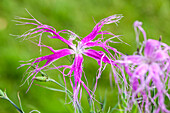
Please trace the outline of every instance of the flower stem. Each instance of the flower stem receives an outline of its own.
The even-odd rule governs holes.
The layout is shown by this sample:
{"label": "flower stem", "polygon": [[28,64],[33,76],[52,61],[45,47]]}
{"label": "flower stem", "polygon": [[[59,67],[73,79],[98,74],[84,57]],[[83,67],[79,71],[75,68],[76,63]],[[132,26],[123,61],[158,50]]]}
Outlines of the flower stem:
{"label": "flower stem", "polygon": [[[48,81],[50,81],[60,86],[65,89],[67,90],[65,91],[69,93],[68,96],[73,102],[73,99],[72,92],[65,88],[64,85],[61,84],[54,80],[55,79],[48,78]],[[80,103],[76,101],[77,108],[79,113],[82,113],[81,105],[79,104]]]}
{"label": "flower stem", "polygon": [[7,97],[6,99],[17,109],[20,113],[24,113],[16,104]]}

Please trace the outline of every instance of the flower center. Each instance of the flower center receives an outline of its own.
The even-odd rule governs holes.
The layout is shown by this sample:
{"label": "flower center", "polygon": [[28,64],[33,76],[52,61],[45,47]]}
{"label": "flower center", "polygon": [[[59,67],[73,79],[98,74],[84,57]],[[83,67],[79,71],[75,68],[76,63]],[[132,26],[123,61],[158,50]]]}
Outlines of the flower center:
{"label": "flower center", "polygon": [[154,62],[156,62],[155,58],[154,57],[150,58],[152,57],[147,57],[146,59],[146,63],[150,65],[151,64]]}
{"label": "flower center", "polygon": [[84,50],[84,48],[81,42],[78,42],[78,44],[76,48],[74,50],[76,54],[82,54]]}
{"label": "flower center", "polygon": [[149,58],[148,57],[146,62],[150,65],[153,61]]}

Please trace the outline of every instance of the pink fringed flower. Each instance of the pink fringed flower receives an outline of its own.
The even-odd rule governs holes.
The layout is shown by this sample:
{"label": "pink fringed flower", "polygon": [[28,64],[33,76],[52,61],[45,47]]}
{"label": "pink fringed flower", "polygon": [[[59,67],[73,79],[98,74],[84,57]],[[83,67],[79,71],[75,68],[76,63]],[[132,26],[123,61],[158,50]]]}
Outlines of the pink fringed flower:
{"label": "pink fringed flower", "polygon": [[[38,72],[46,68],[55,61],[65,56],[74,54],[74,60],[72,65],[71,66],[67,65],[64,65],[53,68],[54,69],[64,68],[62,72],[63,76],[64,79],[66,75],[70,77],[70,83],[72,87],[73,91],[73,100],[74,100],[73,104],[76,105],[74,104],[78,101],[78,97],[81,87],[82,86],[83,86],[89,95],[91,99],[93,98],[93,94],[97,85],[97,81],[100,77],[102,71],[109,62],[110,65],[113,61],[102,51],[97,51],[93,49],[90,49],[90,47],[94,47],[97,46],[102,48],[110,55],[112,54],[108,51],[109,49],[115,52],[115,56],[119,52],[115,49],[109,46],[109,42],[114,42],[110,40],[118,36],[106,31],[101,31],[101,28],[106,24],[115,23],[119,21],[122,17],[121,15],[113,15],[101,20],[100,22],[96,24],[96,25],[90,34],[85,37],[81,39],[78,35],[69,30],[56,31],[53,27],[46,25],[43,24],[38,21],[31,15],[33,19],[22,18],[18,17],[17,19],[22,19],[30,21],[34,21],[32,22],[23,22],[17,21],[22,25],[31,24],[36,26],[35,28],[31,29],[19,37],[27,37],[31,38],[39,35],[40,36],[38,46],[48,48],[52,53],[52,54],[36,58],[36,60],[31,63],[21,65],[21,66],[28,65],[36,65],[36,67],[32,72],[27,79],[31,77],[32,77],[32,81],[31,83],[32,85],[34,79]],[[83,62],[83,55],[90,57],[94,59],[98,62],[98,64],[100,67],[98,72],[98,76],[96,78],[96,84],[93,92],[89,90],[89,89],[86,85],[82,80],[82,76],[83,68],[82,66]],[[55,50],[51,47],[41,44],[41,37],[43,33],[45,33],[46,32],[52,34],[48,37],[51,39],[59,39],[70,47],[70,49],[66,48],[58,50]],[[64,38],[60,35],[62,33],[69,34],[70,36],[69,40],[68,40]],[[104,40],[103,35],[106,34],[111,35],[111,38]],[[46,62],[43,66],[39,66],[39,63],[43,61],[47,61]],[[95,39],[97,35],[101,35],[101,38],[94,40]],[[65,70],[69,68],[69,72],[66,74]],[[102,62],[104,62],[105,63],[104,68]],[[76,44],[72,43],[76,41]],[[72,76],[75,79],[71,79]]]}
{"label": "pink fringed flower", "polygon": [[[151,105],[155,106],[155,112],[157,112],[157,113],[161,110],[164,112],[170,112],[168,109],[167,111],[164,101],[164,97],[167,96],[170,100],[170,96],[167,91],[167,87],[166,85],[170,76],[169,69],[170,62],[169,60],[170,58],[169,53],[170,47],[164,43],[161,42],[156,40],[150,39],[146,40],[146,34],[142,27],[141,28],[142,23],[137,21],[134,23],[134,27],[137,35],[136,39],[139,44],[139,35],[137,30],[139,29],[143,34],[144,38],[144,42],[141,46],[141,49],[138,49],[137,54],[125,56],[123,57],[123,61],[119,61],[124,64],[125,69],[129,76],[132,87],[132,100],[134,103],[137,99],[138,104],[141,109],[142,112],[143,110],[148,113],[151,112]],[[158,104],[156,103],[156,99],[158,99]],[[144,50],[144,54],[142,54],[143,48]]]}

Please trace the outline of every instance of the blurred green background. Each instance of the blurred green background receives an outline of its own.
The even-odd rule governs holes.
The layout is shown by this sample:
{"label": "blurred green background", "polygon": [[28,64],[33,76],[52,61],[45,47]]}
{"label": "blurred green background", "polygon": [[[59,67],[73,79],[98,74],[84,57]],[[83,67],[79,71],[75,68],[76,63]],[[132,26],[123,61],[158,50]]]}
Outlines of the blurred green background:
{"label": "blurred green background", "polygon": [[[39,48],[34,44],[28,41],[24,41],[8,34],[13,34],[20,35],[30,28],[27,26],[15,26],[16,23],[12,21],[16,16],[25,17],[30,17],[30,15],[26,12],[25,8],[38,20],[43,23],[54,27],[58,30],[68,29],[83,37],[90,33],[95,25],[94,19],[97,22],[102,19],[115,14],[123,14],[124,18],[123,17],[117,27],[115,24],[107,25],[103,26],[103,30],[107,30],[113,32],[114,34],[121,35],[121,39],[125,42],[129,44],[130,46],[123,44],[114,44],[113,46],[123,53],[132,54],[136,50],[135,35],[133,28],[133,23],[136,19],[143,22],[143,28],[145,29],[148,38],[159,39],[160,35],[163,37],[163,41],[170,45],[170,34],[169,30],[170,22],[170,0],[0,0],[0,87],[2,90],[6,89],[9,97],[18,105],[17,93],[19,90],[23,108],[26,113],[34,109],[36,109],[43,113],[60,113],[73,112],[74,110],[71,104],[66,104],[65,99],[65,94],[63,93],[50,91],[41,87],[33,85],[27,94],[26,91],[29,85],[26,85],[19,87],[22,83],[21,81],[26,68],[17,69],[21,63],[18,61],[26,61],[32,58],[40,56]],[[100,80],[99,81],[96,93],[96,97],[99,101],[99,95],[103,99],[106,91],[107,93],[107,104],[106,109],[110,107],[114,107],[118,101],[117,96],[117,88],[113,85],[113,89],[110,88],[109,77],[109,65],[105,71],[104,71]],[[93,79],[95,79],[97,68],[98,70],[97,62],[91,59],[85,57],[85,62],[84,66],[86,75],[90,85]],[[0,99],[0,113],[13,113],[17,112],[11,104],[5,100]],[[58,43],[57,40],[45,40],[45,42],[57,49],[67,46],[62,43]],[[85,112],[89,112],[89,108],[87,100],[87,95],[83,88],[83,92],[82,105]],[[50,76],[58,81],[59,72],[55,71],[49,73],[49,77]],[[60,88],[54,84],[45,83],[41,83],[41,84]],[[70,61],[66,58],[67,59],[57,62],[60,63],[67,63]],[[50,54],[46,52],[42,54]],[[55,75],[52,73],[56,73]]]}

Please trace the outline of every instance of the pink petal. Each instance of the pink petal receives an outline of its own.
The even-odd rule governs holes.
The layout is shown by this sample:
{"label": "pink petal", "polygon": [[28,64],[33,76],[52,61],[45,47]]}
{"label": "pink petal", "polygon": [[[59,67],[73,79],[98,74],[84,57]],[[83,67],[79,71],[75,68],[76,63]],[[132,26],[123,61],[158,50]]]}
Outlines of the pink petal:
{"label": "pink petal", "polygon": [[166,52],[162,50],[157,50],[159,51],[156,51],[154,55],[154,59],[157,61],[163,61],[169,58],[169,56]]}
{"label": "pink petal", "polygon": [[164,84],[166,83],[163,83],[160,76],[161,70],[159,66],[160,65],[158,65],[155,63],[153,63],[150,67],[150,73],[154,74],[153,75],[153,82],[156,87],[159,101],[158,102],[160,108],[165,112],[169,113],[170,112],[166,107],[164,100],[164,96],[166,91]]}
{"label": "pink petal", "polygon": [[82,54],[76,54],[72,67],[73,68],[69,71],[74,72],[74,74],[72,73],[74,77],[74,81],[73,84],[74,82],[73,91],[73,101],[74,99],[73,103],[75,107],[77,100],[78,102],[78,97],[80,86],[82,79],[81,81],[82,73],[82,68],[83,58]]}
{"label": "pink petal", "polygon": [[54,54],[43,56],[36,59],[33,63],[33,64],[39,62],[46,60],[47,60],[44,66],[43,67],[47,66],[48,64],[53,62],[54,61],[62,57],[72,54],[74,54],[74,51],[70,49],[60,49],[62,50],[58,50],[54,52]]}
{"label": "pink petal", "polygon": [[136,65],[139,64],[144,63],[145,59],[143,56],[137,55],[132,55],[128,56],[125,56],[123,57],[125,62],[127,61],[128,63],[129,61],[135,65],[136,63]]}
{"label": "pink petal", "polygon": [[91,50],[93,49],[90,49],[86,50],[82,53],[85,55],[95,59],[95,61],[96,59],[100,66],[100,62],[103,61],[105,63],[110,63],[109,59],[105,54],[105,53],[101,51]]}
{"label": "pink petal", "polygon": [[136,34],[136,40],[138,44],[139,42],[139,31],[138,33],[137,28],[142,32],[145,42],[147,40],[146,36],[146,32],[144,30],[141,26],[142,26],[142,22],[136,21],[134,23],[134,27]]}
{"label": "pink petal", "polygon": [[103,45],[101,41],[99,40],[94,40],[96,41],[91,41],[87,42],[84,46],[86,49],[88,47],[101,46]]}
{"label": "pink petal", "polygon": [[135,70],[132,76],[132,85],[134,90],[137,90],[139,86],[139,84],[138,80],[140,80],[142,84],[144,82],[145,74],[147,73],[148,69],[148,65],[146,64],[142,64],[138,66]]}
{"label": "pink petal", "polygon": [[155,50],[159,48],[160,44],[160,42],[156,40],[151,39],[148,39],[147,43],[146,41],[146,45],[144,51],[144,55],[147,57],[152,58],[155,51]]}
{"label": "pink petal", "polygon": [[117,22],[123,17],[119,15],[113,15],[108,17],[104,19],[103,19],[98,23],[96,25],[91,33],[81,40],[82,43],[86,43],[94,39],[99,33],[99,32],[103,26],[103,25],[112,23]]}
{"label": "pink petal", "polygon": [[147,72],[149,67],[148,68],[148,64],[142,64],[140,65],[136,68],[134,72],[134,76],[138,76],[140,79],[140,77],[144,77],[146,73]]}
{"label": "pink petal", "polygon": [[74,69],[75,72],[76,70],[76,73],[80,74],[78,73],[81,72],[82,72],[82,68],[83,58],[82,54],[76,54],[75,57],[73,65]]}

